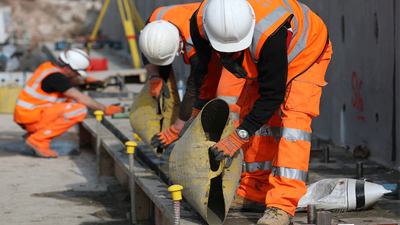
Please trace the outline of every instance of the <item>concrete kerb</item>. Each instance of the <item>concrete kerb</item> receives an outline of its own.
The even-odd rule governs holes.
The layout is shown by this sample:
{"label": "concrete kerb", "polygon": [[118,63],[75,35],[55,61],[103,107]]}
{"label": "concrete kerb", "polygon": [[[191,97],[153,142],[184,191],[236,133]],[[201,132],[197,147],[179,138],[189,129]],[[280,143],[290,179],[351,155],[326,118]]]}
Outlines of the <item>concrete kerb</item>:
{"label": "concrete kerb", "polygon": [[[168,185],[161,181],[159,177],[152,171],[139,159],[135,159],[135,177],[136,183],[140,188],[154,204],[166,220],[165,222],[173,224],[174,219],[173,216],[173,201],[170,193],[168,190]],[[115,164],[114,169],[116,165],[124,172],[127,177],[129,177],[129,164],[125,145],[109,130],[102,125],[100,137],[102,138],[101,145],[111,157]],[[206,224],[202,218],[187,205],[183,202],[181,209],[181,224],[185,224],[189,225],[196,224]],[[93,139],[96,137],[96,120],[93,118],[87,118],[82,123],[82,127],[89,132]],[[137,153],[145,146],[137,145]],[[164,218],[157,218],[158,221],[164,220]]]}

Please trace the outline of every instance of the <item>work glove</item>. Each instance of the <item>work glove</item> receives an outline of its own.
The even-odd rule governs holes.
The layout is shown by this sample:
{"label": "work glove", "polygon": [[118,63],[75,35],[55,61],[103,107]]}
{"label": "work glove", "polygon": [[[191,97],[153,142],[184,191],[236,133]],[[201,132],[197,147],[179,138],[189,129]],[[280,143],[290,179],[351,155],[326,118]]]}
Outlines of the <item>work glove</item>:
{"label": "work glove", "polygon": [[215,161],[220,161],[227,157],[225,167],[228,168],[231,166],[233,159],[234,156],[243,145],[249,141],[239,138],[237,133],[235,130],[232,134],[216,143],[215,145],[210,148],[210,151],[216,156]]}
{"label": "work glove", "polygon": [[[170,98],[170,93],[168,87],[166,83],[160,76],[156,75],[151,75],[150,78],[150,85],[149,92],[152,97],[158,100],[160,100],[160,97],[163,96],[168,99]],[[160,79],[153,80],[155,79],[151,79],[151,78],[157,77]]]}
{"label": "work glove", "polygon": [[160,147],[164,149],[165,149],[172,143],[178,139],[179,130],[175,129],[174,125],[171,126],[171,127],[155,135],[151,138],[151,143],[150,143],[152,147]]}
{"label": "work glove", "polygon": [[192,108],[192,112],[191,116],[187,122],[185,123],[181,131],[179,132],[178,137],[179,138],[181,138],[183,135],[193,122],[197,116],[200,112],[201,110],[196,108]]}
{"label": "work glove", "polygon": [[102,80],[89,77],[86,77],[85,80],[86,84],[85,84],[83,89],[88,90],[95,90],[99,88],[104,88],[108,85]]}
{"label": "work glove", "polygon": [[107,106],[104,113],[106,115],[111,115],[115,113],[121,113],[123,112],[123,108],[119,106],[113,105],[109,105],[111,106]]}

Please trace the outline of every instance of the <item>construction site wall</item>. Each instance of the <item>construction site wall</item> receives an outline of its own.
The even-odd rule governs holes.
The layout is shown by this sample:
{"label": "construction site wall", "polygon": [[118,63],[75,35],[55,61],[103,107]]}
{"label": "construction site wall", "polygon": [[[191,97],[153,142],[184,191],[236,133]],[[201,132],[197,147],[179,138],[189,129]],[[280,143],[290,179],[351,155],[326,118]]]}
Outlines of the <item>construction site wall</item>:
{"label": "construction site wall", "polygon": [[[315,0],[303,0],[302,2],[307,5],[322,18],[328,28],[333,47],[333,57],[326,76],[327,85],[323,89],[319,117],[315,118],[312,125],[314,136],[329,141],[352,151],[355,146],[365,146],[371,151],[370,158],[387,166],[400,170],[400,121],[398,117],[400,110],[399,90],[400,86],[399,70],[400,64],[400,23],[395,20],[399,18],[400,4],[393,0],[388,1],[358,0],[349,1],[343,0],[331,0],[327,1]],[[123,41],[124,50],[129,53],[129,48],[126,41],[116,1],[111,1],[110,5],[101,28],[102,34]],[[148,1],[136,0],[134,2],[144,22],[156,8],[161,6],[193,2],[197,1],[159,0]],[[183,60],[177,60],[174,67],[178,73],[189,74],[189,68],[183,64]]]}
{"label": "construction site wall", "polygon": [[322,18],[328,28],[333,47],[333,57],[326,76],[327,86],[323,90],[320,110],[322,114],[313,121],[313,133],[322,138],[327,139],[352,151],[354,147],[359,145],[367,146],[371,153],[369,157],[387,166],[395,166],[398,170],[400,165],[399,130],[399,83],[399,45],[400,41],[398,20],[399,16],[399,4],[396,0],[390,1],[356,0],[351,1],[339,0],[329,1],[303,0],[302,2],[307,5]]}

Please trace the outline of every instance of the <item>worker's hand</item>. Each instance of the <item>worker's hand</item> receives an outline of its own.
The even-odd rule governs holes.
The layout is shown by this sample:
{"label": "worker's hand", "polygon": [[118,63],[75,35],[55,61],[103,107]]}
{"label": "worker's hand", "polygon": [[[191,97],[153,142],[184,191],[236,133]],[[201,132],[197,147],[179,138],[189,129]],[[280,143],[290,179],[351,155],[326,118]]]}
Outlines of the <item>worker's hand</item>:
{"label": "worker's hand", "polygon": [[189,119],[184,125],[182,129],[179,133],[178,137],[181,138],[186,131],[190,126],[200,112],[201,111],[200,109],[192,108],[192,113],[190,118]]}
{"label": "worker's hand", "polygon": [[170,93],[168,87],[166,83],[160,76],[154,75],[150,77],[150,86],[149,91],[151,96],[156,99],[159,100],[161,96],[163,96],[168,99],[170,98]]}
{"label": "worker's hand", "polygon": [[86,83],[84,87],[86,87],[83,89],[90,90],[95,90],[99,88],[104,88],[108,85],[102,80],[89,77],[86,77],[85,80]]}
{"label": "worker's hand", "polygon": [[171,127],[153,136],[150,143],[152,147],[160,147],[164,149],[166,148],[172,143],[178,139],[179,130],[176,130],[173,124]]}
{"label": "worker's hand", "polygon": [[104,83],[104,81],[103,80],[90,77],[85,77],[85,80],[86,84],[90,84],[96,82],[100,82]]}
{"label": "worker's hand", "polygon": [[215,161],[220,161],[227,157],[227,159],[225,166],[227,169],[231,166],[233,159],[234,156],[238,151],[248,140],[246,140],[239,138],[237,133],[235,130],[232,134],[216,143],[215,145],[210,148],[210,151],[216,156]]}
{"label": "worker's hand", "polygon": [[123,108],[119,106],[113,105],[109,105],[111,106],[107,106],[104,113],[106,115],[111,115],[115,113],[121,113],[123,112]]}

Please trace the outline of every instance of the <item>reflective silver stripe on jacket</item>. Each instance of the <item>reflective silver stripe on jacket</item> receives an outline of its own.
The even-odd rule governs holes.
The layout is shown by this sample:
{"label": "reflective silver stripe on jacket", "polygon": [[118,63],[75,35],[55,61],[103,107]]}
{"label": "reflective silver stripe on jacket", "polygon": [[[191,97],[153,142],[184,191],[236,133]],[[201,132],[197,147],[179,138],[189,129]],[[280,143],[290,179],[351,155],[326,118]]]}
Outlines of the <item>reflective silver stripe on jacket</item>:
{"label": "reflective silver stripe on jacket", "polygon": [[53,68],[46,70],[41,73],[35,81],[32,87],[33,90],[34,88],[34,90],[39,86],[40,82],[43,78],[45,76],[49,73],[54,72],[61,72],[57,69]]}
{"label": "reflective silver stripe on jacket", "polygon": [[264,126],[263,126],[258,130],[256,131],[254,135],[263,136],[271,136],[280,137],[280,133],[281,131],[280,127]]}
{"label": "reflective silver stripe on jacket", "polygon": [[280,19],[289,11],[285,8],[286,7],[280,6],[277,8],[258,22],[255,26],[254,31],[253,40],[249,48],[253,59],[254,60],[256,59],[255,55],[258,44],[263,33]]}
{"label": "reflective silver stripe on jacket", "polygon": [[78,115],[83,113],[87,113],[87,111],[88,111],[86,107],[84,107],[79,109],[66,113],[65,114],[64,112],[63,117],[67,118],[65,117],[70,117]]}
{"label": "reflective silver stripe on jacket", "polygon": [[265,170],[263,171],[269,170],[273,170],[272,161],[265,161],[263,162],[253,162],[249,163],[247,162],[245,163],[246,167],[246,172],[252,172],[260,170]]}
{"label": "reflective silver stripe on jacket", "polygon": [[176,6],[178,5],[171,5],[173,6],[169,6],[165,7],[159,11],[156,17],[156,20],[161,20],[162,16],[166,13],[165,12],[171,8],[175,7]]}
{"label": "reflective silver stripe on jacket", "polygon": [[22,89],[24,89],[26,93],[27,93],[33,97],[35,97],[37,99],[44,100],[56,103],[57,102],[64,102],[69,98],[59,98],[51,96],[44,95],[37,92],[33,89],[27,86],[26,86]]}
{"label": "reflective silver stripe on jacket", "polygon": [[[257,62],[255,55],[256,55],[256,49],[262,34],[271,26],[280,19],[283,15],[289,11],[294,15],[294,12],[291,6],[287,0],[282,0],[288,9],[282,6],[280,6],[268,15],[261,20],[256,24],[252,43],[249,47],[253,61]],[[306,48],[308,34],[309,22],[309,8],[299,2],[303,12],[303,20],[304,26],[301,35],[296,44],[291,52],[288,57],[288,63],[289,63]],[[298,21],[296,17],[293,17],[292,20],[294,24],[293,31],[292,42],[298,33]],[[291,41],[290,48],[292,45]]]}
{"label": "reflective silver stripe on jacket", "polygon": [[186,41],[186,45],[185,48],[187,55],[188,55],[193,47],[193,42],[190,36]]}
{"label": "reflective silver stripe on jacket", "polygon": [[41,73],[32,86],[32,87],[25,85],[23,89],[24,91],[33,97],[37,99],[48,101],[56,103],[57,102],[64,102],[69,99],[67,98],[59,98],[51,96],[41,94],[35,91],[39,87],[41,80],[42,82],[43,77],[52,72],[59,72],[59,70],[57,69],[52,68],[52,69],[45,70],[45,71]]}
{"label": "reflective silver stripe on jacket", "polygon": [[240,114],[239,113],[235,113],[231,112],[231,119],[234,121],[239,121],[240,117]]}
{"label": "reflective silver stripe on jacket", "polygon": [[49,103],[41,105],[34,105],[30,103],[26,102],[22,100],[18,99],[16,103],[16,105],[17,105],[24,108],[31,110],[32,110],[39,107],[48,107],[52,105],[52,104]]}
{"label": "reflective silver stripe on jacket", "polygon": [[298,140],[304,141],[311,142],[311,135],[312,133],[302,130],[290,128],[283,127],[281,130],[281,137],[287,138],[286,139],[286,140],[295,142]]}
{"label": "reflective silver stripe on jacket", "polygon": [[[289,63],[301,52],[306,48],[308,34],[309,28],[309,8],[301,3],[299,2],[298,2],[302,9],[303,13],[303,20],[304,24],[303,29],[301,35],[296,44],[291,52],[288,57],[288,61]],[[292,40],[294,40],[296,35],[298,32],[298,21],[296,17],[293,17],[293,23],[294,23]],[[287,0],[283,0],[284,3],[288,9],[292,14],[294,14],[293,10]],[[292,42],[291,41],[290,47],[292,46]]]}
{"label": "reflective silver stripe on jacket", "polygon": [[281,127],[283,128],[277,127],[267,126],[263,126],[258,130],[256,131],[254,135],[261,136],[268,136],[283,137],[287,139],[288,141],[292,141],[294,142],[298,140],[304,141],[311,142],[311,137],[312,133],[302,130],[291,128]]}
{"label": "reflective silver stripe on jacket", "polygon": [[234,96],[224,96],[218,95],[215,97],[221,99],[225,101],[229,104],[236,104],[239,98],[240,97]]}
{"label": "reflective silver stripe on jacket", "polygon": [[285,178],[298,180],[306,182],[307,172],[302,170],[289,168],[281,167],[274,167],[271,173],[272,175],[281,177],[285,177]]}
{"label": "reflective silver stripe on jacket", "polygon": [[66,109],[68,109],[72,107],[72,103],[70,101],[70,104],[69,102],[65,108]]}

